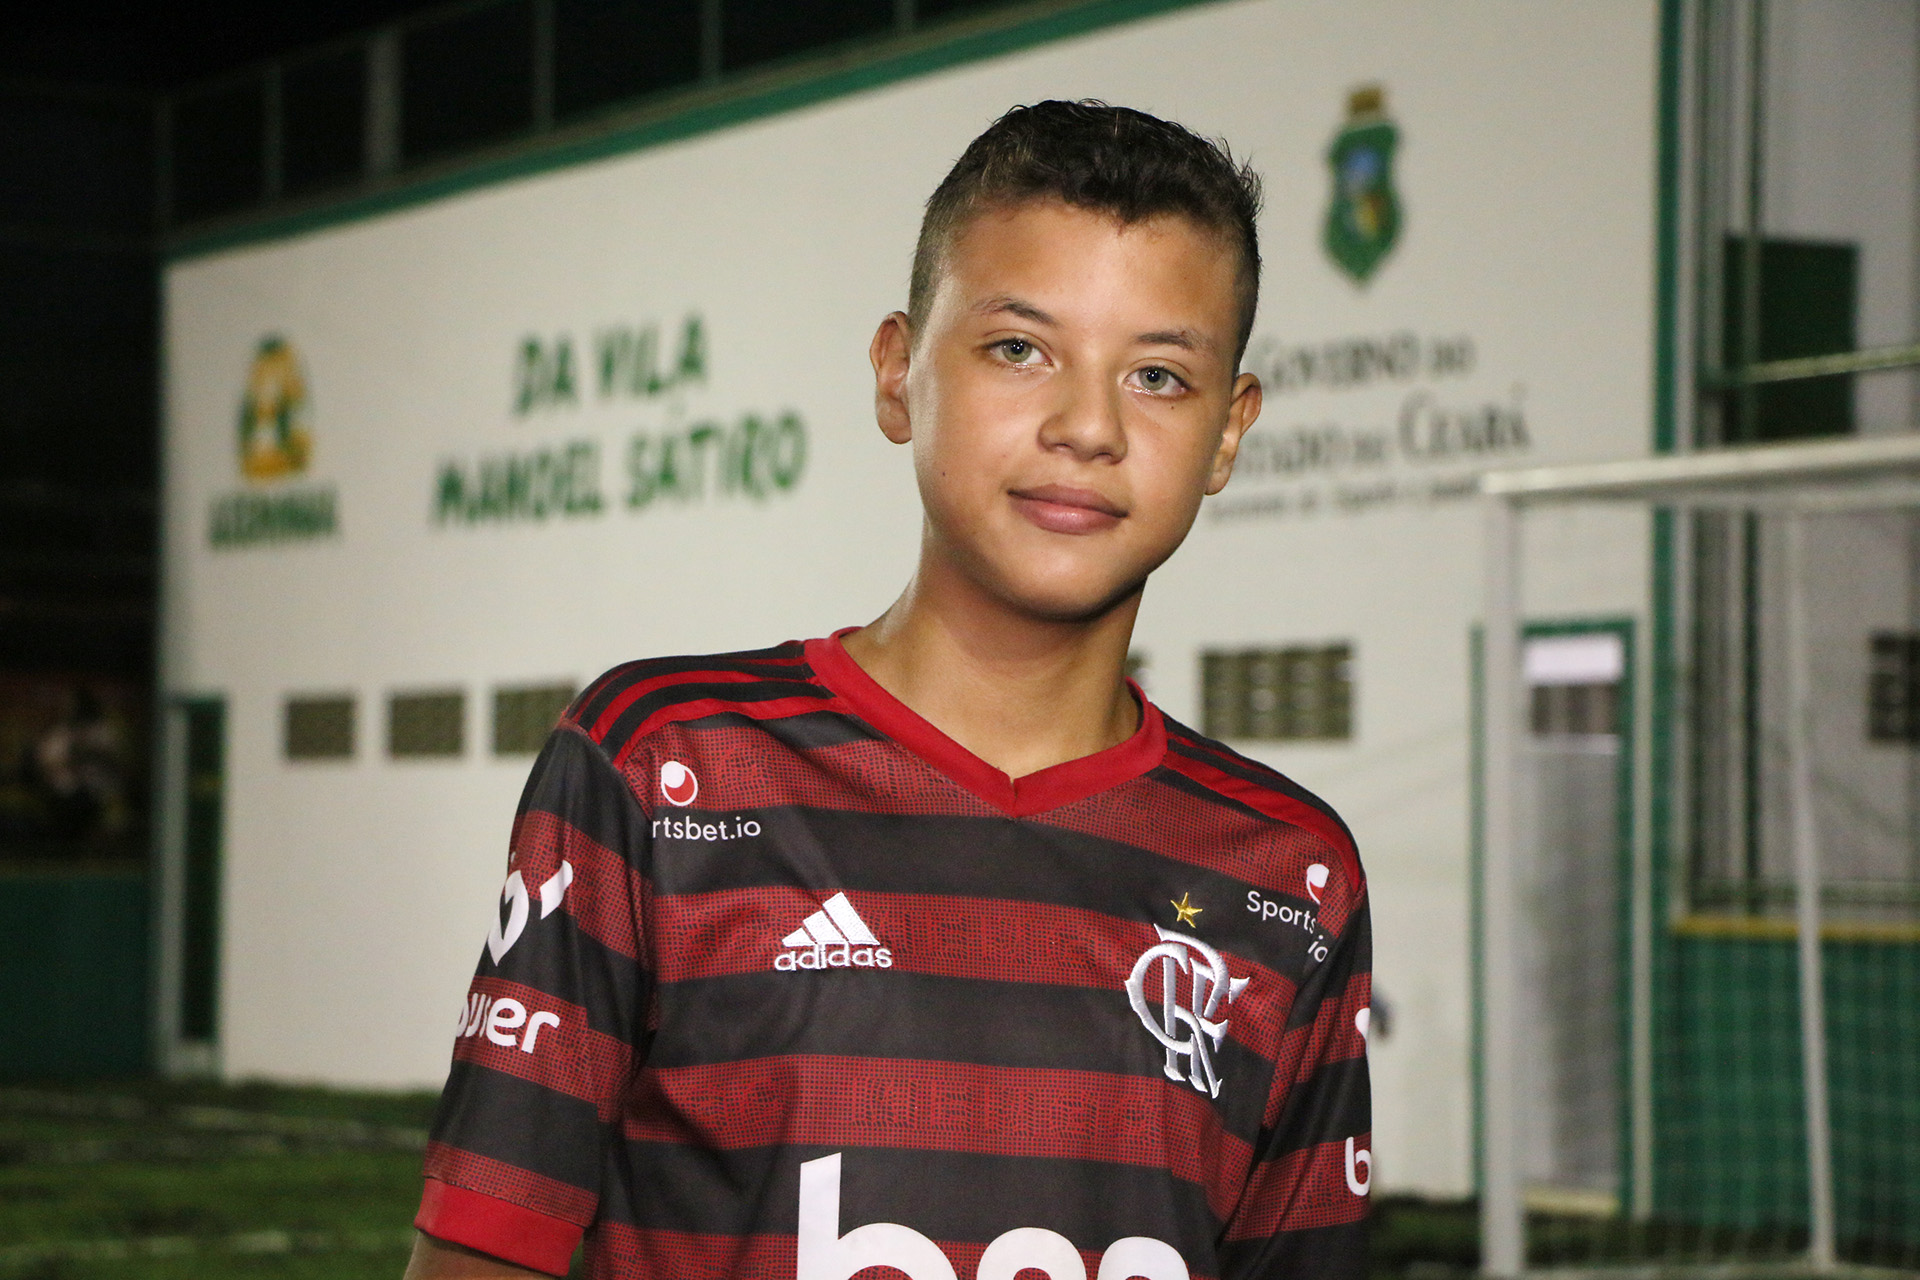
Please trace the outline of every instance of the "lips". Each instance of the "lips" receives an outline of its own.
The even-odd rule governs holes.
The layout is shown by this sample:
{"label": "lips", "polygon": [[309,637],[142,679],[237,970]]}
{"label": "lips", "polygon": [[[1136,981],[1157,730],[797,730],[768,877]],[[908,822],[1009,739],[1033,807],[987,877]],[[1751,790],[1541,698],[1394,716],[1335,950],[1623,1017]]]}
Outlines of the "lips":
{"label": "lips", "polygon": [[1069,534],[1088,534],[1112,528],[1128,515],[1126,508],[1094,490],[1049,484],[1009,491],[1017,511],[1032,524],[1047,531]]}

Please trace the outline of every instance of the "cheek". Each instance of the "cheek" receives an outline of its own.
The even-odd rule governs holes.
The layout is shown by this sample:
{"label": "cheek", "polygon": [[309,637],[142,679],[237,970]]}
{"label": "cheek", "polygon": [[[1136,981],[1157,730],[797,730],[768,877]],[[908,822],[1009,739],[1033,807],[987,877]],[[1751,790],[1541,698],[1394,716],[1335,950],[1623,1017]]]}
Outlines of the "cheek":
{"label": "cheek", "polygon": [[950,423],[927,430],[917,426],[912,445],[915,476],[924,508],[941,524],[966,523],[993,491],[991,462],[982,455],[981,449]]}
{"label": "cheek", "polygon": [[1202,433],[1198,438],[1188,433],[1168,433],[1152,461],[1152,474],[1159,478],[1160,497],[1175,506],[1199,503],[1212,479],[1219,441],[1218,433]]}
{"label": "cheek", "polygon": [[924,491],[930,483],[971,491],[976,489],[995,490],[1007,474],[1017,451],[1016,431],[1009,426],[1018,419],[1011,405],[997,404],[982,395],[963,396],[951,394],[935,399],[916,415],[913,448],[915,470]]}

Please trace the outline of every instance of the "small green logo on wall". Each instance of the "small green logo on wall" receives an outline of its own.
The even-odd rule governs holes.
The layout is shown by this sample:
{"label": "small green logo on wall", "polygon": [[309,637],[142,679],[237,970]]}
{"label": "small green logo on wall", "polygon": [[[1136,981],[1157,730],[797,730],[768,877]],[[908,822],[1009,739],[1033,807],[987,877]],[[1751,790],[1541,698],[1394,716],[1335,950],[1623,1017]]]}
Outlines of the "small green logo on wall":
{"label": "small green logo on wall", "polygon": [[276,334],[263,338],[254,358],[239,413],[239,452],[242,473],[251,480],[270,481],[304,471],[311,454],[311,438],[307,423],[308,401],[304,376],[292,345]]}
{"label": "small green logo on wall", "polygon": [[1365,283],[1392,249],[1398,234],[1401,218],[1399,200],[1393,184],[1392,163],[1399,131],[1385,112],[1385,92],[1379,85],[1357,87],[1349,96],[1348,119],[1329,147],[1328,158],[1333,177],[1332,197],[1324,229],[1324,245],[1335,263],[1358,283]]}
{"label": "small green logo on wall", "polygon": [[336,532],[336,493],[332,486],[280,488],[280,484],[307,471],[313,450],[306,379],[294,346],[281,335],[269,335],[260,341],[250,367],[238,415],[237,459],[241,476],[257,488],[218,496],[211,506],[209,536],[214,548],[228,548],[307,539]]}

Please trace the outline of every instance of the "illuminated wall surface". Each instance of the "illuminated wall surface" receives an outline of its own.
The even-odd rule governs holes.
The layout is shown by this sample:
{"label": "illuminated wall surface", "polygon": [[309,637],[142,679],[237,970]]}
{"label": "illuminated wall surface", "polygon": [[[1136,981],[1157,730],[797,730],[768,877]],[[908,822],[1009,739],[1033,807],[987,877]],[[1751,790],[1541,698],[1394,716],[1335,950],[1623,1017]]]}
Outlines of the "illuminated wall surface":
{"label": "illuminated wall surface", "polygon": [[[1233,480],[1150,588],[1136,641],[1149,691],[1177,718],[1199,722],[1201,651],[1351,645],[1350,739],[1246,748],[1330,798],[1357,831],[1373,882],[1379,980],[1395,1019],[1374,1053],[1378,1145],[1386,1184],[1446,1191],[1469,1185],[1469,641],[1480,585],[1479,520],[1466,480],[1485,465],[1632,457],[1652,447],[1658,20],[1653,3],[1419,5],[1252,0],[1179,9],[567,167],[537,172],[364,218],[176,259],[166,272],[165,696],[225,699],[225,806],[219,830],[217,1040],[224,1073],[390,1086],[441,1079],[460,999],[497,902],[510,818],[530,757],[493,750],[495,688],[579,683],[627,657],[763,645],[872,619],[907,579],[919,526],[908,459],[873,428],[866,346],[877,319],[901,304],[920,205],[966,142],[1010,103],[1091,95],[1151,110],[1228,139],[1266,174],[1265,294],[1247,364],[1267,382],[1267,409]],[[1535,613],[1635,618],[1645,613],[1648,534],[1638,516],[1586,514],[1539,522],[1536,537],[1563,570],[1529,590]],[[463,691],[452,754],[392,755],[388,698],[413,691]],[[288,759],[286,699],[350,696],[346,757]],[[415,728],[447,746],[446,701],[409,704]],[[323,747],[344,732],[323,706],[299,723]]]}

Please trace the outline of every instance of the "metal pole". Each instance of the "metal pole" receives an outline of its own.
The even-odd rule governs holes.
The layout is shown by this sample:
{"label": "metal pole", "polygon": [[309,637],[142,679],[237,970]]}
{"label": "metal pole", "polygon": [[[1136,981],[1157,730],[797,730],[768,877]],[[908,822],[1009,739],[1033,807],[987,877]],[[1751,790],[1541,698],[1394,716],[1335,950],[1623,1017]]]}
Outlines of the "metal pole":
{"label": "metal pole", "polygon": [[1524,1225],[1519,1166],[1519,1017],[1515,946],[1518,935],[1518,863],[1515,782],[1520,716],[1518,511],[1513,503],[1497,498],[1487,502],[1484,658],[1484,734],[1481,969],[1483,1107],[1481,1113],[1482,1163],[1481,1201],[1482,1275],[1514,1278],[1524,1271]]}
{"label": "metal pole", "polygon": [[262,203],[271,204],[278,201],[284,193],[285,143],[285,120],[283,67],[279,61],[273,61],[265,67],[262,82],[263,116],[262,145],[263,179],[261,197]]}
{"label": "metal pole", "polygon": [[[1693,157],[1693,218],[1696,301],[1691,347],[1697,369],[1722,373],[1730,363],[1724,294],[1728,221],[1727,171],[1731,148],[1726,102],[1730,96],[1725,6],[1704,0],[1694,5],[1696,58],[1688,61],[1697,68],[1694,126],[1698,141]],[[1695,446],[1727,443],[1729,417],[1725,395],[1696,396],[1691,399],[1699,416],[1690,443]]]}
{"label": "metal pole", "polygon": [[556,69],[556,34],[554,0],[534,0],[532,7],[532,116],[535,133],[551,132],[555,119]]}
{"label": "metal pole", "polygon": [[[1761,276],[1765,191],[1765,103],[1767,0],[1751,0],[1747,78],[1747,146],[1745,182],[1745,234],[1742,244],[1742,283],[1739,364],[1741,373],[1759,363],[1761,352]],[[1750,443],[1760,441],[1759,396],[1757,385],[1746,381],[1739,390],[1741,442]]]}
{"label": "metal pole", "polygon": [[399,27],[386,27],[369,37],[366,47],[367,75],[365,171],[368,177],[377,179],[391,174],[399,168],[402,158],[402,62],[401,33]]}
{"label": "metal pole", "polygon": [[1785,515],[1787,595],[1786,625],[1789,701],[1789,757],[1796,901],[1801,1042],[1803,1069],[1810,1225],[1809,1262],[1816,1270],[1830,1271],[1837,1261],[1820,924],[1820,870],[1814,804],[1810,650],[1806,603],[1805,516],[1796,511]]}
{"label": "metal pole", "polygon": [[153,229],[162,236],[172,227],[175,190],[173,144],[174,98],[162,96],[156,104],[154,119],[154,168],[155,196],[153,214]]}
{"label": "metal pole", "polygon": [[721,76],[723,62],[723,19],[722,0],[700,0],[700,77],[703,82],[711,83]]}
{"label": "metal pole", "polygon": [[1651,1218],[1653,1210],[1653,1071],[1654,839],[1652,799],[1655,788],[1666,781],[1655,777],[1653,747],[1657,731],[1652,718],[1658,702],[1652,686],[1666,678],[1667,655],[1657,647],[1657,637],[1649,637],[1656,642],[1635,646],[1639,669],[1634,678],[1632,798],[1628,896],[1629,912],[1629,971],[1627,979],[1629,1018],[1628,1071],[1629,1154],[1627,1211],[1636,1222]]}

